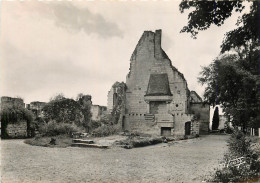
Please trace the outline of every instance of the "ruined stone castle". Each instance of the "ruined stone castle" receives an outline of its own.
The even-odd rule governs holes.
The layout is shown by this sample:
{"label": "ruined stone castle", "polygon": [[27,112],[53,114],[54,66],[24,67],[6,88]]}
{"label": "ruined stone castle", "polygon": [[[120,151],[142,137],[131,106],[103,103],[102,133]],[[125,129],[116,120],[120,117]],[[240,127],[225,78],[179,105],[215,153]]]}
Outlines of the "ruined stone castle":
{"label": "ruined stone castle", "polygon": [[[187,135],[204,134],[208,132],[209,120],[209,105],[203,103],[200,97],[195,91],[191,91],[188,89],[187,82],[182,74],[173,66],[171,61],[161,46],[161,30],[156,30],[155,32],[145,31],[139,41],[130,59],[130,70],[126,78],[126,85],[123,97],[122,102],[120,122],[123,130],[132,131],[136,131],[150,134],[154,134],[166,136],[175,135]],[[112,111],[113,108],[118,95],[118,88],[113,86],[108,95],[108,111]]]}

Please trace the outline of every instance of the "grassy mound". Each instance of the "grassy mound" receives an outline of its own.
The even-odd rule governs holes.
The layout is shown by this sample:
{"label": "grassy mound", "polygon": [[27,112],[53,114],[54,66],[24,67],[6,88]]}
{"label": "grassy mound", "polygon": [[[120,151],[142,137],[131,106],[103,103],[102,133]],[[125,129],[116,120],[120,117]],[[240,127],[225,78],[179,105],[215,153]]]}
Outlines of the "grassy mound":
{"label": "grassy mound", "polygon": [[49,137],[45,137],[39,136],[32,139],[26,139],[24,142],[24,143],[36,146],[51,147],[60,147],[64,148],[70,146],[71,146],[72,142],[72,138],[66,135],[59,135],[57,136]]}

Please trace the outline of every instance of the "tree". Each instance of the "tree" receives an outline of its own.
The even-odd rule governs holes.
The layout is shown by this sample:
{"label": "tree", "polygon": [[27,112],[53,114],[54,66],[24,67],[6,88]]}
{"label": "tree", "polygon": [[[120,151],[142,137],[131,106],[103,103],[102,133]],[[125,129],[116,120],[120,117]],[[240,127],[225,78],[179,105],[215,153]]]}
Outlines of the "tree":
{"label": "tree", "polygon": [[76,98],[76,101],[80,101],[78,100],[84,96],[84,94],[83,93],[79,93]]}
{"label": "tree", "polygon": [[258,41],[260,33],[260,26],[259,1],[250,1],[249,14],[244,12],[245,6],[243,1],[197,1],[182,1],[179,6],[181,13],[190,8],[195,8],[195,10],[191,11],[188,16],[188,25],[183,27],[184,28],[180,31],[190,33],[193,38],[196,38],[199,31],[205,30],[209,28],[213,24],[220,26],[224,24],[225,20],[229,18],[232,14],[233,10],[242,14],[237,21],[237,28],[226,33],[223,42],[221,46],[221,53],[228,51],[237,47],[242,49],[246,47],[251,44],[259,44]]}
{"label": "tree", "polygon": [[256,76],[249,72],[247,68],[243,66],[245,60],[241,60],[237,55],[229,55],[227,54],[215,59],[213,63],[206,67],[203,67],[199,77],[199,81],[202,85],[206,85],[204,93],[204,99],[214,106],[220,104],[223,108],[224,112],[228,115],[232,117],[232,122],[234,126],[242,126],[246,128],[252,119],[255,119],[258,112],[257,105],[257,93]]}
{"label": "tree", "polygon": [[52,97],[52,98],[49,103],[47,103],[43,109],[44,113],[44,120],[47,122],[51,121],[55,121],[59,123],[74,123],[78,126],[82,126],[88,131],[89,131],[91,124],[90,125],[92,115],[91,111],[91,107],[92,103],[90,95],[87,95],[79,94],[76,101],[72,99],[66,98],[65,98],[63,94],[59,94],[56,96]]}
{"label": "tree", "polygon": [[60,100],[65,99],[64,94],[62,93],[58,93],[60,94],[57,94],[49,99],[51,100],[49,101],[56,101]]}
{"label": "tree", "polygon": [[[188,25],[182,28],[181,32],[191,33],[192,37],[195,39],[199,31],[206,30],[213,24],[220,26],[231,16],[234,10],[241,13],[241,15],[237,21],[237,28],[226,33],[221,46],[221,53],[222,55],[217,58],[208,66],[202,68],[202,72],[200,73],[199,82],[206,87],[204,94],[204,98],[213,105],[221,104],[224,108],[224,112],[231,117],[234,126],[243,126],[245,130],[248,125],[252,126],[256,121],[256,115],[260,112],[257,108],[257,91],[256,78],[258,74],[259,60],[259,44],[260,28],[259,1],[246,2],[250,5],[248,14],[244,11],[245,7],[245,2],[241,1],[182,1],[179,6],[182,13],[188,9],[193,8],[195,9],[188,14]],[[223,54],[227,51],[235,51],[237,54]]]}
{"label": "tree", "polygon": [[219,126],[219,112],[218,107],[216,107],[214,113],[212,123],[212,130],[217,130]]}
{"label": "tree", "polygon": [[74,123],[79,126],[82,126],[83,121],[84,117],[81,110],[81,107],[78,102],[74,101],[73,99],[63,98],[64,99],[53,100],[46,104],[43,109],[44,115],[44,119],[46,122],[53,121],[53,120],[59,123]]}

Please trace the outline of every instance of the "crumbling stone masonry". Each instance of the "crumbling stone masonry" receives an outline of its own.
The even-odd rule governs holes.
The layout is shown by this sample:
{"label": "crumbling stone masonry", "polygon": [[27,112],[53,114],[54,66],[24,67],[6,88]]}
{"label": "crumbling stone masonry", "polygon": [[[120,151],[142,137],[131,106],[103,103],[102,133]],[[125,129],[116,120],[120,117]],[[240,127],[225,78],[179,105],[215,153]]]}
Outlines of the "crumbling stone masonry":
{"label": "crumbling stone masonry", "polygon": [[112,115],[112,123],[117,124],[119,123],[122,127],[122,129],[125,129],[125,121],[126,97],[126,84],[123,82],[115,82],[112,87],[111,89],[108,93],[108,104],[107,113]]}
{"label": "crumbling stone masonry", "polygon": [[[7,124],[6,129],[6,133],[8,134],[9,138],[20,138],[27,137],[27,122],[23,120],[20,121],[15,123],[13,123],[11,122]],[[6,96],[2,96],[4,97],[1,97],[1,110],[3,110],[5,108],[14,107],[14,106],[23,108],[25,107],[25,103],[24,103],[23,99],[19,98],[14,98]],[[1,126],[2,128],[4,125],[2,123],[4,123],[4,119],[1,119]]]}
{"label": "crumbling stone masonry", "polygon": [[103,106],[95,105],[91,105],[91,111],[92,115],[91,119],[97,121],[99,121],[101,119],[102,115],[106,114],[107,107]]}
{"label": "crumbling stone masonry", "polygon": [[[126,78],[125,97],[125,105],[124,112],[122,112],[122,130],[135,131],[166,136],[173,135],[193,135],[208,132],[209,118],[209,106],[206,104],[203,105],[200,97],[194,91],[190,92],[187,86],[187,83],[182,73],[181,73],[173,66],[171,61],[161,47],[161,30],[155,30],[157,32],[145,31],[139,41],[130,59],[130,70]],[[116,96],[113,86],[108,95],[108,111],[112,109],[113,103]],[[201,127],[201,119],[203,119],[203,124]],[[199,113],[203,110],[203,114]]]}
{"label": "crumbling stone masonry", "polygon": [[45,102],[34,101],[32,102],[31,103],[26,105],[26,107],[27,109],[32,111],[34,113],[35,117],[39,117],[42,116],[43,109],[46,104]]}
{"label": "crumbling stone masonry", "polygon": [[12,106],[16,106],[24,108],[25,107],[25,103],[24,103],[23,99],[19,98],[14,98],[6,96],[2,96],[4,97],[1,97],[1,108]]}
{"label": "crumbling stone masonry", "polygon": [[20,121],[17,123],[9,123],[7,126],[6,131],[10,139],[11,138],[23,138],[27,137],[27,122],[25,121]]}

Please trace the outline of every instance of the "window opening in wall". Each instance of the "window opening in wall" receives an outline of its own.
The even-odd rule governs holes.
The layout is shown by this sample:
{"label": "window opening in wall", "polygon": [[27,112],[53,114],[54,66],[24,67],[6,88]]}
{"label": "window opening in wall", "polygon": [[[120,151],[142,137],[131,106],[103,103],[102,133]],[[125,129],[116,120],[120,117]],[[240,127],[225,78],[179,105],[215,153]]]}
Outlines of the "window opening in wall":
{"label": "window opening in wall", "polygon": [[113,96],[113,106],[115,106],[117,101],[118,96],[117,93],[114,93]]}

